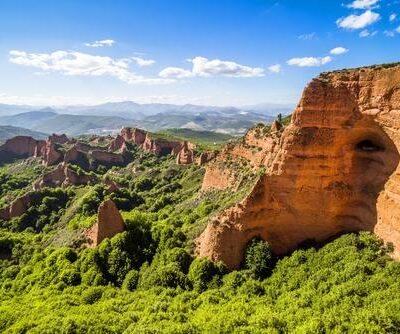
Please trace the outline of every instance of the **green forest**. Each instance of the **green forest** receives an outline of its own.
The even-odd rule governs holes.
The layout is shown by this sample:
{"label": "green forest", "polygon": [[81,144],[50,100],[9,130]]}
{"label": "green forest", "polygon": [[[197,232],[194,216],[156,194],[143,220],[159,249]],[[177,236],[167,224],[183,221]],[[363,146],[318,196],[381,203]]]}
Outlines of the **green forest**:
{"label": "green forest", "polygon": [[[94,171],[84,171],[78,166],[70,166],[77,171],[111,179],[120,185],[119,189],[111,191],[103,183],[61,188],[46,188],[36,191],[31,206],[23,215],[0,223],[0,332],[5,333],[369,333],[400,333],[400,264],[390,259],[391,245],[385,245],[371,233],[345,234],[326,244],[311,243],[284,257],[277,257],[263,240],[255,238],[248,243],[240,270],[229,272],[223,263],[214,263],[204,258],[195,258],[194,242],[212,216],[244,197],[258,176],[240,164],[236,169],[245,176],[240,190],[235,193],[228,191],[199,192],[205,167],[194,165],[177,165],[171,156],[162,157],[131,147],[132,161],[125,167],[98,168]],[[36,160],[17,160],[0,168],[0,189],[2,206],[29,190],[32,182],[47,169]],[[113,199],[124,218],[126,231],[104,240],[95,248],[85,247],[81,232],[95,223],[98,205],[108,198]]]}

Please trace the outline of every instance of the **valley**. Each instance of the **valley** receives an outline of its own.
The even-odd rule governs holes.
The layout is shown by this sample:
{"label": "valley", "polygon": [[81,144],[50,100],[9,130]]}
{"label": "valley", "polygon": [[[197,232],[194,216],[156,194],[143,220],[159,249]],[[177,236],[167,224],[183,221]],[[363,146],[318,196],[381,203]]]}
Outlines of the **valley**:
{"label": "valley", "polygon": [[[291,115],[277,118],[270,124],[253,124],[243,136],[181,128],[166,129],[156,132],[124,125],[117,133],[104,135],[85,133],[75,136],[60,133],[41,138],[18,135],[8,139],[0,146],[0,292],[0,330],[5,333],[51,333],[56,328],[65,333],[292,333],[358,332],[363,333],[397,333],[400,327],[399,236],[397,181],[399,135],[397,129],[399,104],[400,64],[386,65],[322,73],[308,84],[297,107]],[[28,113],[11,117],[32,117]]]}

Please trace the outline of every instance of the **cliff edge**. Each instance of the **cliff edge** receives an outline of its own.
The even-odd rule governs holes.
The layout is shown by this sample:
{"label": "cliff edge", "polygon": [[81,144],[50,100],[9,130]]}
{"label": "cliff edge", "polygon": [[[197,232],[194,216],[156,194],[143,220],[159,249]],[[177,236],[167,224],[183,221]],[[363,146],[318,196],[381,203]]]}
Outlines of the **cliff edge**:
{"label": "cliff edge", "polygon": [[[258,180],[248,196],[240,203],[223,211],[217,218],[210,222],[198,240],[198,255],[224,261],[232,270],[240,265],[244,249],[248,241],[255,236],[260,236],[269,242],[272,249],[276,254],[285,254],[293,250],[306,240],[323,241],[341,233],[365,230],[374,232],[386,242],[392,242],[395,248],[394,257],[400,257],[400,173],[399,161],[400,135],[400,65],[395,64],[323,73],[308,84],[294,113],[290,124],[282,130],[275,129],[279,135],[270,134],[256,138],[252,129],[243,142],[221,153],[216,162],[208,164],[202,190],[213,188],[213,180],[218,180],[216,187],[221,189],[233,185],[232,171],[218,167],[218,160],[228,157],[245,156],[256,170],[262,167],[265,172]],[[248,146],[257,147],[250,151]]]}

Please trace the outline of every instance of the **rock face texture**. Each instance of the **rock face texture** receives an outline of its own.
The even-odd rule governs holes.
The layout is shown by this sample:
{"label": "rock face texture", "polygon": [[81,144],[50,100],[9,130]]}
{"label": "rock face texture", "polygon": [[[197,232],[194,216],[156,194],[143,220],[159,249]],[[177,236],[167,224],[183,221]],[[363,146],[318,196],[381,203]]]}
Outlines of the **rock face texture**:
{"label": "rock face texture", "polygon": [[207,163],[212,160],[216,158],[218,154],[218,151],[205,151],[207,152],[202,152],[198,158],[196,159],[196,163],[201,166],[205,165]]}
{"label": "rock face texture", "polygon": [[46,141],[46,144],[44,148],[43,159],[43,163],[48,166],[51,165],[58,163],[63,160],[63,154],[58,151],[56,146],[57,144],[52,141],[50,139]]}
{"label": "rock face texture", "polygon": [[151,152],[158,155],[169,155],[167,154],[177,155],[180,150],[182,146],[182,143],[178,141],[173,141],[162,139],[155,139],[148,133],[147,132],[145,140],[142,145],[142,149],[146,151]]}
{"label": "rock face texture", "polygon": [[119,151],[123,150],[123,149],[125,145],[125,140],[121,135],[117,135],[113,141],[112,141],[108,147],[108,150],[111,152]]}
{"label": "rock face texture", "polygon": [[185,141],[181,147],[181,148],[176,157],[176,163],[179,164],[190,164],[194,163],[194,153],[192,149],[190,149],[187,141]]}
{"label": "rock face texture", "polygon": [[105,201],[100,205],[98,210],[97,221],[90,229],[85,232],[86,237],[89,239],[89,247],[96,247],[99,243],[106,238],[110,238],[117,234],[122,232],[125,230],[125,226],[124,221],[115,204],[111,199]]}
{"label": "rock face texture", "polygon": [[64,144],[69,142],[70,141],[68,137],[64,134],[61,135],[53,134],[52,135],[48,137],[48,140],[53,143],[58,144]]}
{"label": "rock face texture", "polygon": [[71,185],[76,185],[74,186],[83,185],[91,182],[93,183],[97,181],[96,176],[88,174],[78,174],[65,163],[63,162],[58,165],[57,168],[41,176],[37,182],[33,184],[33,189],[37,190],[41,189],[45,187],[65,187]]}
{"label": "rock face texture", "polygon": [[[307,86],[288,126],[283,130],[282,134],[259,137],[253,129],[246,137],[244,144],[240,143],[221,156],[245,157],[256,168],[261,165],[265,171],[248,195],[242,202],[224,211],[215,220],[211,221],[198,240],[198,254],[216,260],[223,260],[232,270],[240,265],[245,246],[252,237],[260,236],[269,242],[273,251],[278,254],[284,254],[293,250],[301,243],[308,240],[323,241],[340,233],[365,230],[374,232],[386,242],[392,242],[395,247],[394,257],[400,257],[400,174],[399,159],[400,139],[400,66],[391,66],[356,69],[322,74]],[[208,190],[213,182],[210,178],[217,178],[228,171],[216,172],[215,163],[208,166],[202,189]],[[246,146],[256,146],[257,150],[249,150]]]}
{"label": "rock face texture", "polygon": [[138,145],[142,145],[145,141],[147,132],[143,130],[137,128],[133,128],[127,127],[128,128],[123,128],[121,131],[121,135],[125,141],[131,141]]}
{"label": "rock face texture", "polygon": [[9,220],[15,217],[17,217],[23,214],[29,207],[31,203],[33,194],[34,193],[30,192],[22,196],[15,199],[9,206],[5,207],[0,210],[0,219],[7,220]]}
{"label": "rock face texture", "polygon": [[35,140],[34,138],[27,136],[17,136],[7,140],[0,148],[1,151],[12,154],[16,156],[22,157],[26,157],[41,156],[42,154],[45,143],[45,141],[41,140]]}

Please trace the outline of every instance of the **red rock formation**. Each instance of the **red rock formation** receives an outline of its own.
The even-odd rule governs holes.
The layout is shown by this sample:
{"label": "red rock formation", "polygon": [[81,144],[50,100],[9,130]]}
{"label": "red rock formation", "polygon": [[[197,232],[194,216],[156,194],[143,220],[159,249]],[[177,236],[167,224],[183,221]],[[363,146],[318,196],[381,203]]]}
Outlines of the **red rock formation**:
{"label": "red rock formation", "polygon": [[204,151],[206,152],[202,152],[198,158],[196,159],[196,163],[201,166],[205,165],[207,163],[212,160],[216,158],[218,154],[218,151]]}
{"label": "red rock formation", "polygon": [[192,164],[194,161],[194,153],[192,149],[189,149],[187,140],[185,141],[182,146],[176,157],[176,163],[179,164]]}
{"label": "red rock formation", "polygon": [[275,119],[271,125],[271,131],[274,132],[280,131],[283,127],[283,125],[278,121],[276,120]]}
{"label": "red rock formation", "polygon": [[35,149],[34,152],[34,157],[42,157],[45,153],[46,141],[42,140],[38,140],[36,143]]}
{"label": "red rock formation", "polygon": [[116,151],[121,152],[125,147],[126,149],[125,143],[125,139],[121,135],[117,135],[113,141],[109,144],[108,149],[110,152],[114,152]]}
{"label": "red rock formation", "polygon": [[138,145],[142,145],[145,141],[147,132],[143,130],[137,128],[133,128],[127,127],[128,128],[123,128],[121,131],[121,135],[125,141],[131,141]]}
{"label": "red rock formation", "polygon": [[145,140],[142,145],[142,149],[148,152],[151,152],[158,155],[170,155],[168,154],[174,155],[178,154],[182,146],[182,143],[178,141],[171,141],[164,139],[152,138],[152,137],[148,132],[145,139]]}
{"label": "red rock formation", "polygon": [[58,144],[65,144],[69,142],[70,141],[68,137],[65,134],[59,135],[53,133],[53,134],[48,137],[48,140],[53,143]]}
{"label": "red rock formation", "polygon": [[[314,80],[306,87],[300,102],[293,115],[292,122],[283,132],[281,137],[247,137],[260,151],[254,149],[254,155],[250,155],[242,143],[230,150],[231,156],[246,156],[254,167],[261,165],[266,169],[265,175],[259,179],[250,193],[242,202],[226,210],[216,219],[211,222],[198,240],[198,251],[200,256],[206,256],[214,260],[222,260],[232,269],[239,266],[246,243],[253,237],[258,235],[269,242],[274,252],[278,254],[288,253],[307,240],[323,241],[339,233],[364,230],[373,231],[386,242],[392,242],[395,247],[395,256],[400,256],[400,170],[399,163],[400,131],[400,65],[388,68],[367,68],[324,74]],[[216,167],[212,164],[207,167],[204,183],[211,183],[210,177],[218,179],[221,174],[209,172]]]}
{"label": "red rock formation", "polygon": [[107,164],[116,164],[116,165],[124,163],[124,157],[120,154],[118,154],[106,151],[98,150],[93,150],[88,153],[88,154],[93,161],[94,163]]}
{"label": "red rock formation", "polygon": [[110,238],[117,234],[122,232],[125,230],[125,226],[124,221],[115,204],[111,199],[105,201],[100,205],[98,210],[97,221],[90,229],[85,232],[86,237],[89,239],[89,247],[96,247],[99,243],[106,238]]}
{"label": "red rock formation", "polygon": [[34,190],[38,190],[47,187],[63,187],[71,185],[82,185],[87,184],[91,182],[96,182],[97,178],[95,176],[87,174],[77,174],[73,169],[69,168],[67,164],[63,162],[58,165],[57,168],[52,171],[41,176],[37,182],[33,186]]}
{"label": "red rock formation", "polygon": [[17,136],[7,140],[0,148],[1,151],[22,157],[27,157],[40,156],[42,151],[42,147],[44,146],[44,141],[40,140],[35,140],[34,138],[27,136]]}
{"label": "red rock formation", "polygon": [[48,166],[51,165],[58,163],[63,160],[63,155],[57,150],[56,146],[57,145],[50,140],[47,140],[44,148],[43,157],[43,163]]}
{"label": "red rock formation", "polygon": [[29,192],[24,195],[16,199],[8,206],[0,210],[0,218],[4,220],[9,220],[11,219],[19,216],[26,212],[26,211],[29,207],[32,200],[32,198],[33,193]]}

